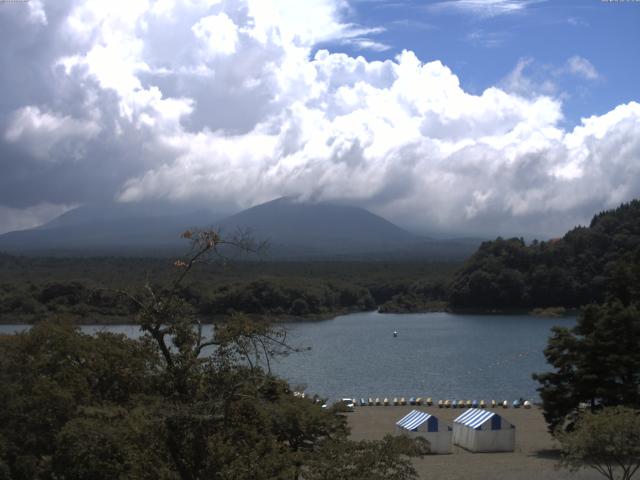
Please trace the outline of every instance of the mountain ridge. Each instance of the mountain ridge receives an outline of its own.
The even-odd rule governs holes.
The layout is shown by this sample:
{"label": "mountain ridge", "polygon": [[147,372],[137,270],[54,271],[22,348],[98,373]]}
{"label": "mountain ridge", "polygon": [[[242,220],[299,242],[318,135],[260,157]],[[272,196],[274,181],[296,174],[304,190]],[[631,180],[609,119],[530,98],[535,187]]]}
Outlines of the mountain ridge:
{"label": "mountain ridge", "polygon": [[300,202],[288,197],[283,197],[248,208],[232,215],[213,218],[214,214],[205,210],[186,213],[163,214],[134,206],[94,205],[79,207],[39,227],[0,235],[0,251],[26,254],[79,255],[174,255],[184,252],[185,244],[180,235],[184,230],[192,228],[217,228],[228,235],[240,230],[248,231],[258,241],[266,240],[269,244],[268,257],[276,259],[366,258],[370,257],[391,258],[426,257],[465,258],[471,254],[480,242],[436,240],[410,233],[386,219],[359,207],[328,203]]}

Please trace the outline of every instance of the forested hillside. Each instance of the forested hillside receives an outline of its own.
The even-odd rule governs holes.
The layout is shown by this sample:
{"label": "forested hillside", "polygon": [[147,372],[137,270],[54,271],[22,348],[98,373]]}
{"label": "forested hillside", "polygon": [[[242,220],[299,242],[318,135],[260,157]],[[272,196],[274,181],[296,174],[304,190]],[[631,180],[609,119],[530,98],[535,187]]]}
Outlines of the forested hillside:
{"label": "forested hillside", "polygon": [[561,238],[542,242],[535,241],[528,245],[521,239],[501,239],[483,243],[479,249],[456,274],[450,288],[450,304],[455,309],[475,308],[486,309],[527,308],[560,306],[571,308],[593,303],[599,303],[611,296],[620,299],[626,303],[640,299],[640,200],[634,200],[615,209],[597,214],[588,227],[576,227]]}

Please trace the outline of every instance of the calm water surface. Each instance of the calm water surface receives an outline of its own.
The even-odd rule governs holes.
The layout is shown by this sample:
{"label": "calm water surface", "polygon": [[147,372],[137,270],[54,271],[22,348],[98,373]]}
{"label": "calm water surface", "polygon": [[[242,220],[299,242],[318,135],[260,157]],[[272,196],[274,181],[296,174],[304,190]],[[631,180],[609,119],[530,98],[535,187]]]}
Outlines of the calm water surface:
{"label": "calm water surface", "polygon": [[[273,366],[274,370],[295,385],[306,386],[308,392],[332,398],[357,397],[431,396],[437,398],[478,399],[538,399],[536,382],[531,379],[531,373],[549,370],[542,353],[553,325],[569,327],[575,325],[575,318],[550,319],[519,315],[455,315],[443,313],[411,314],[380,314],[375,311],[342,316],[319,322],[287,324],[290,341],[297,346],[309,346],[312,350],[280,359]],[[133,337],[141,335],[137,326],[121,325],[117,326],[83,326],[83,331],[91,333],[101,330],[115,331]],[[2,325],[0,331],[6,333],[21,330],[24,326]],[[399,332],[397,337],[393,337],[394,330]]]}
{"label": "calm water surface", "polygon": [[[511,399],[522,398],[538,399],[536,382],[531,379],[531,373],[549,370],[542,352],[546,345],[552,325],[573,326],[576,318],[550,319],[527,316],[457,315],[442,313],[414,314],[383,314],[368,312],[338,317],[325,322],[293,325],[291,329],[292,340],[298,344],[311,346],[313,350],[286,359],[277,365],[277,371],[293,383],[306,384],[310,392],[332,397],[429,396],[436,398],[490,399],[494,398]],[[393,330],[398,331],[398,337],[393,337]]]}

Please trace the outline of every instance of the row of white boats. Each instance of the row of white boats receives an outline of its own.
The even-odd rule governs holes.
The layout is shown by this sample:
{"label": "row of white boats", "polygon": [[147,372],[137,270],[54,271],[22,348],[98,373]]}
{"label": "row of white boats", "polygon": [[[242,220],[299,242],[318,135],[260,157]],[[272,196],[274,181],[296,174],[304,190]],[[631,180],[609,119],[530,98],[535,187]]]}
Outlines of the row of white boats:
{"label": "row of white boats", "polygon": [[[410,397],[407,399],[404,397],[383,398],[377,397],[375,399],[371,397],[367,398],[361,397],[359,402],[354,398],[342,398],[341,401],[348,407],[352,408],[356,406],[396,406],[413,405],[436,406],[439,408],[489,408],[518,408],[522,407],[527,409],[532,407],[532,403],[528,400],[521,399],[512,401],[510,404],[508,400],[497,401],[494,399],[487,402],[484,400],[458,400],[442,399],[435,401],[430,397]],[[306,393],[297,391],[292,393],[294,397],[306,398]],[[324,403],[316,394],[313,398],[314,403]],[[326,408],[326,403],[322,406]]]}
{"label": "row of white boats", "polygon": [[488,402],[484,400],[438,400],[435,403],[431,397],[424,399],[420,397],[411,397],[407,400],[405,397],[383,398],[374,398],[369,397],[368,399],[362,397],[358,403],[355,399],[342,399],[343,402],[349,406],[376,406],[421,405],[432,406],[436,405],[440,408],[496,408],[500,407],[505,408],[531,408],[533,404],[529,401],[520,399],[510,403],[506,400],[500,401],[492,400]]}

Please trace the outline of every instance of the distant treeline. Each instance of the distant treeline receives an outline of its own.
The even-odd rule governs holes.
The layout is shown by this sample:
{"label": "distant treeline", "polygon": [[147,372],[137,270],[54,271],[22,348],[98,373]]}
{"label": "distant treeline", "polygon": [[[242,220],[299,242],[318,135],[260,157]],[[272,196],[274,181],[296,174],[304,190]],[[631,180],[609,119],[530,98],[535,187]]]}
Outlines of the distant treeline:
{"label": "distant treeline", "polygon": [[558,306],[573,308],[593,303],[600,303],[609,298],[617,298],[627,304],[640,299],[640,201],[635,200],[614,210],[603,212],[594,217],[589,227],[577,227],[570,231],[562,238],[544,242],[535,241],[527,246],[522,239],[501,239],[483,243],[479,249],[455,275],[449,291],[450,306],[454,309],[497,309],[547,307]]}
{"label": "distant treeline", "polygon": [[[317,319],[350,312],[379,309],[390,312],[422,311],[446,306],[447,284],[458,264],[442,263],[366,262],[241,262],[225,265],[216,263],[202,265],[195,269],[191,279],[181,290],[181,297],[192,306],[192,311],[206,320],[211,320],[236,312],[281,319]],[[129,322],[135,318],[136,308],[126,295],[138,292],[146,282],[156,285],[168,285],[176,272],[171,259],[93,258],[39,258],[0,256],[0,320],[4,322],[35,322],[54,317],[67,317],[77,321],[104,323]]]}

